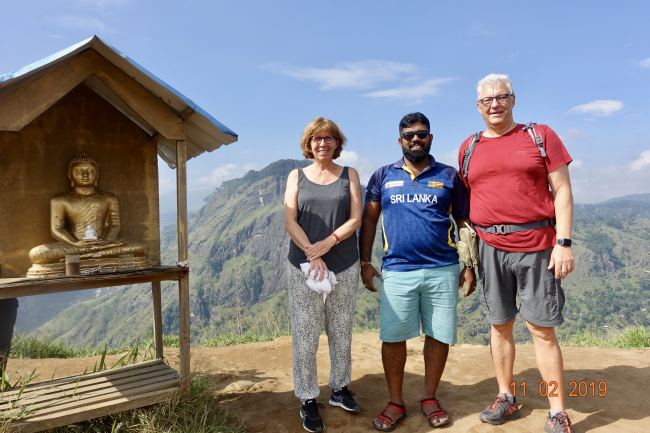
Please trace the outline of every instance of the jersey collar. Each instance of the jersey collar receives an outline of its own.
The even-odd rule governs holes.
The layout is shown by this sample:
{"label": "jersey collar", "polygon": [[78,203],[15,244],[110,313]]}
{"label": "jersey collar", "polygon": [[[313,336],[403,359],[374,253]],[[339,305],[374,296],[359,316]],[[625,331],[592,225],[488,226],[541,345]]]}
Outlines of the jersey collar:
{"label": "jersey collar", "polygon": [[[393,164],[395,168],[404,170],[405,171],[410,175],[412,180],[416,179],[412,172],[408,169],[405,163],[404,156],[397,161]],[[425,168],[420,174],[424,173],[430,169],[435,168],[437,163],[436,163],[435,159],[432,155],[428,155],[430,163],[429,167]]]}

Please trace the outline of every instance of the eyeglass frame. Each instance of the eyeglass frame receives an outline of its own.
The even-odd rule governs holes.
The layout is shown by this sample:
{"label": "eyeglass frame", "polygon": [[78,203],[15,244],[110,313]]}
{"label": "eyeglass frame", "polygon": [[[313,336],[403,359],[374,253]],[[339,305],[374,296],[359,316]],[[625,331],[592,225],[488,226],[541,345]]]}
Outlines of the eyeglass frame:
{"label": "eyeglass frame", "polygon": [[[431,134],[429,130],[423,129],[425,130],[411,131],[407,131],[400,134],[400,138],[401,138],[408,141],[412,141],[417,135],[419,139],[423,140],[425,139]],[[403,135],[411,133],[413,133],[414,134],[412,138],[410,139],[407,138]],[[423,137],[421,137],[417,134],[424,132],[427,134]]]}
{"label": "eyeglass frame", "polygon": [[[323,136],[317,135],[315,136],[311,136],[310,138],[310,142],[317,144],[324,140],[325,144],[331,144],[335,142],[341,138],[331,135]],[[327,143],[327,137],[332,137],[332,142]],[[317,137],[321,138],[316,141],[315,138]]]}
{"label": "eyeglass frame", "polygon": [[[494,97],[486,97],[479,100],[477,102],[482,104],[485,107],[490,107],[494,101],[495,100],[496,100],[498,105],[502,105],[502,103],[506,101],[509,97],[514,96],[514,94],[508,93],[504,94],[501,94]],[[498,101],[500,97],[505,97],[502,101]],[[488,103],[483,102],[487,99],[491,101]]]}

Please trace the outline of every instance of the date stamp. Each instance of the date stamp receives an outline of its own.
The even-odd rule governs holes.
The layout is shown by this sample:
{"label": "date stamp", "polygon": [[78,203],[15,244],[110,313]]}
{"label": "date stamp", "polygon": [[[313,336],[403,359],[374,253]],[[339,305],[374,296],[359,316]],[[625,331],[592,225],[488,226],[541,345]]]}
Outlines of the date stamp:
{"label": "date stamp", "polygon": [[[589,382],[585,381],[576,382],[576,381],[569,382],[569,387],[571,390],[568,395],[570,397],[585,397],[589,396],[596,397],[596,396],[605,397],[607,393],[607,384],[604,380],[597,383],[593,381]],[[558,384],[554,381],[548,382],[542,381],[537,385],[538,394],[543,397],[558,397]],[[513,395],[517,396],[517,388],[519,388],[519,395],[526,398],[527,388],[527,383],[524,381],[517,384],[517,382],[512,382],[510,385],[513,390]]]}

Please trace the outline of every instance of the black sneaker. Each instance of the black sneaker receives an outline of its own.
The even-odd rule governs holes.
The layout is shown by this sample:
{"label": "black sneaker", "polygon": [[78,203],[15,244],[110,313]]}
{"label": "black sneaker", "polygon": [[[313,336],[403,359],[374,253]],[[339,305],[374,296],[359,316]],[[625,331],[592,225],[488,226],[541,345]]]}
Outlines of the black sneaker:
{"label": "black sneaker", "polygon": [[307,432],[322,432],[325,428],[323,421],[319,414],[318,409],[319,408],[323,409],[325,407],[321,404],[317,403],[315,399],[311,399],[305,401],[302,405],[300,412],[300,415],[303,420],[303,426]]}
{"label": "black sneaker", "polygon": [[571,422],[566,412],[560,412],[554,416],[549,414],[545,426],[545,431],[548,433],[575,433],[571,425]]}
{"label": "black sneaker", "polygon": [[353,398],[354,393],[345,386],[340,390],[338,392],[332,391],[329,401],[329,404],[333,406],[340,407],[347,411],[355,414],[360,412],[360,408],[356,403]]}
{"label": "black sneaker", "polygon": [[512,395],[512,400],[505,394],[501,393],[497,395],[494,403],[480,414],[480,420],[485,423],[489,423],[493,425],[498,425],[502,424],[507,420],[519,419],[521,415],[517,405],[516,398]]}

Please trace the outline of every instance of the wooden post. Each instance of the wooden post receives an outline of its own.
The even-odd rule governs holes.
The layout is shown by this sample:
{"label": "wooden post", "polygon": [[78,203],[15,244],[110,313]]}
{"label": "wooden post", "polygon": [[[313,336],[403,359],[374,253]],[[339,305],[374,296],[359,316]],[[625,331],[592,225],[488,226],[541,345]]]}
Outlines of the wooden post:
{"label": "wooden post", "polygon": [[[179,281],[179,327],[180,349],[180,364],[181,388],[183,393],[188,393],[190,384],[190,320],[189,297],[189,274],[184,274]],[[177,149],[176,156],[177,162],[177,204],[178,226],[178,251],[179,263],[188,260],[188,238],[187,215],[187,188],[186,165],[186,141],[182,140],[176,141]]]}
{"label": "wooden post", "polygon": [[162,360],[163,356],[163,343],[162,320],[161,288],[161,282],[152,282],[152,293],[153,305],[154,339],[157,358]]}

